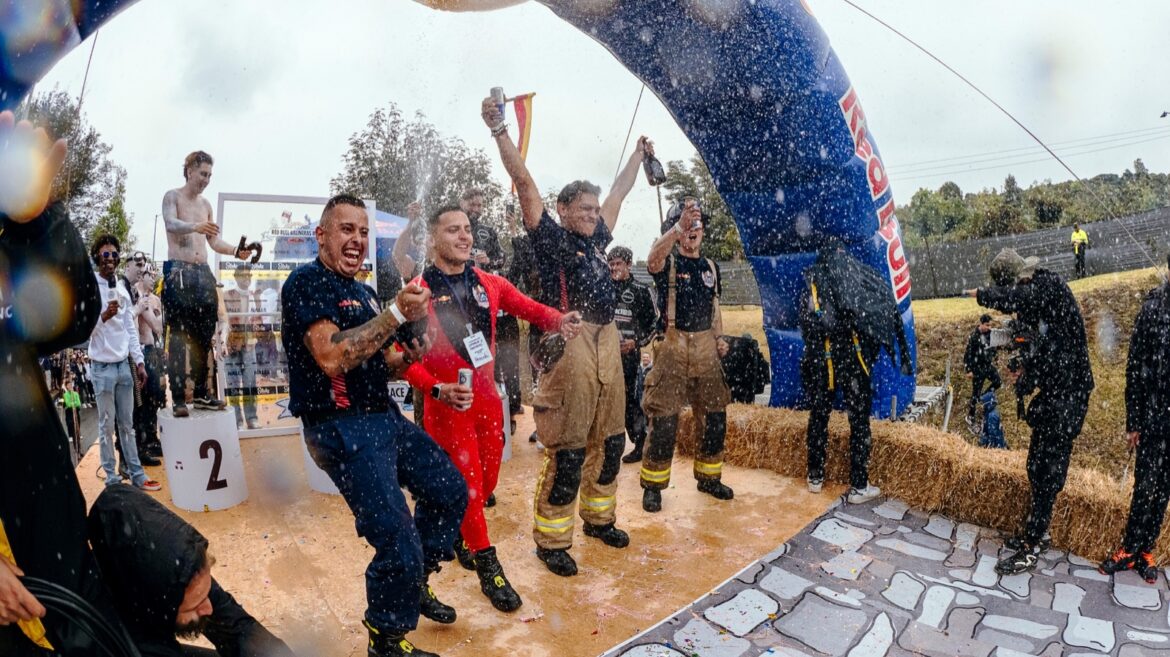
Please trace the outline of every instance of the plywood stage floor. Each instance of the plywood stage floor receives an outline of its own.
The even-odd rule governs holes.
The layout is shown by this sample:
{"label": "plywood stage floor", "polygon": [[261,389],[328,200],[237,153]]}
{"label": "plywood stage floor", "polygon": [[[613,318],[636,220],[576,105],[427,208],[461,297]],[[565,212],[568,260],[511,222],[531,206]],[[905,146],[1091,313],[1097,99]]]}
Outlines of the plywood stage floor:
{"label": "plywood stage floor", "polygon": [[[675,459],[673,485],[664,495],[664,511],[654,515],[642,511],[637,465],[623,465],[619,478],[618,525],[631,533],[631,546],[618,551],[578,533],[572,552],[580,567],[579,576],[564,579],[549,573],[535,555],[531,536],[532,498],[541,452],[526,440],[532,429],[530,408],[517,427],[512,459],[503,464],[495,507],[487,510],[489,528],[506,572],[525,603],[513,614],[498,613],[480,592],[476,575],[451,562],[430,582],[441,599],[457,608],[460,620],[446,627],[423,619],[410,637],[418,646],[448,656],[545,656],[570,657],[599,655],[675,613],[792,537],[828,509],[839,489],[815,497],[804,490],[804,482],[767,472],[726,466],[723,480],[736,490],[736,499],[725,503],[696,492],[689,459]],[[305,478],[298,435],[242,440],[250,498],[233,509],[208,513],[177,512],[208,537],[217,562],[212,574],[254,615],[304,657],[343,657],[365,655],[365,631],[360,622],[365,607],[363,574],[373,550],[355,533],[352,515],[341,498],[311,491]],[[103,485],[93,474],[99,463],[96,445],[77,467],[86,498],[92,501]],[[172,508],[162,465],[147,472],[165,485],[156,497]]]}

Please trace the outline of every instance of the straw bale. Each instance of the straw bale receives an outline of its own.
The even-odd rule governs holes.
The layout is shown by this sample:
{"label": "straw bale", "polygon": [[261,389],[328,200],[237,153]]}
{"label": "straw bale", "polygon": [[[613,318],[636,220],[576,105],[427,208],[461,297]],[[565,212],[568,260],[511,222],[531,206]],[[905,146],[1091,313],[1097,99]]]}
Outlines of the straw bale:
{"label": "straw bale", "polygon": [[[1026,450],[992,450],[975,447],[957,435],[915,424],[872,420],[873,440],[869,478],[885,492],[919,509],[1006,532],[1015,532],[1021,527],[1030,506],[1030,489],[1026,472]],[[1093,559],[1102,558],[1120,544],[1132,490],[1132,476],[1122,483],[1095,469],[1071,466],[1065,488],[1056,501],[1051,528],[1054,546]],[[743,467],[767,469],[791,477],[804,478],[807,472],[805,443],[807,412],[734,404],[728,407],[725,462]],[[833,482],[848,483],[848,424],[843,413],[834,413],[830,420],[826,478]],[[693,456],[697,445],[697,432],[688,410],[679,418],[678,453]],[[1154,557],[1160,561],[1170,558],[1170,529],[1160,537]]]}

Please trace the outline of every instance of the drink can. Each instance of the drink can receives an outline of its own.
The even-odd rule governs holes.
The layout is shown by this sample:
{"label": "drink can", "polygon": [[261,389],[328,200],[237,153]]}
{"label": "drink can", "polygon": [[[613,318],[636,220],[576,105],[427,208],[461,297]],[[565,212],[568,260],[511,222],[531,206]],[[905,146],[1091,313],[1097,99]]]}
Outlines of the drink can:
{"label": "drink can", "polygon": [[502,87],[492,87],[490,91],[490,96],[500,112],[502,118],[505,116],[505,95]]}
{"label": "drink can", "polygon": [[[462,368],[458,370],[458,384],[465,387],[470,388],[472,387],[473,370],[466,368]],[[459,409],[466,411],[470,406]]]}

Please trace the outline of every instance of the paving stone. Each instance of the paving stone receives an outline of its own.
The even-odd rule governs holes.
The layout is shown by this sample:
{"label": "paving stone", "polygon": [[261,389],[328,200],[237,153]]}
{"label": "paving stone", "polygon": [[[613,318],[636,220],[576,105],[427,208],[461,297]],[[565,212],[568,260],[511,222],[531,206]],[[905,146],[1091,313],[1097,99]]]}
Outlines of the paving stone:
{"label": "paving stone", "polygon": [[969,593],[960,591],[956,594],[955,603],[956,605],[965,606],[973,606],[981,603],[979,598]]}
{"label": "paving stone", "polygon": [[970,581],[973,575],[972,570],[960,569],[958,570],[952,570],[948,571],[948,575],[958,580],[963,581]]}
{"label": "paving stone", "polygon": [[731,638],[703,620],[696,618],[690,621],[680,630],[674,634],[673,645],[687,655],[701,655],[705,657],[739,657],[745,654],[752,647],[750,642],[745,639],[737,638]]}
{"label": "paving stone", "polygon": [[1088,560],[1074,554],[1068,554],[1068,561],[1076,566],[1094,568],[1094,569],[1099,565],[1096,563]]}
{"label": "paving stone", "polygon": [[953,547],[950,541],[941,539],[924,533],[916,532],[912,532],[905,535],[904,539],[911,543],[936,550],[948,555],[952,551]]}
{"label": "paving stone", "polygon": [[899,525],[897,528],[897,532],[903,534],[908,534],[913,531],[911,528],[904,525]]}
{"label": "paving stone", "polygon": [[856,552],[843,552],[827,562],[821,564],[821,569],[830,575],[839,579],[848,580],[856,580],[862,572],[874,559]]}
{"label": "paving stone", "polygon": [[946,559],[947,553],[917,545],[895,538],[888,539],[879,539],[874,543],[878,546],[893,550],[912,557],[934,561],[941,562]]}
{"label": "paving stone", "polygon": [[956,549],[950,554],[944,564],[949,567],[966,568],[973,567],[977,561],[977,557],[976,553],[970,550]]}
{"label": "paving stone", "polygon": [[779,546],[760,559],[761,562],[766,563],[770,563],[786,555],[789,551],[789,545],[786,543]]}
{"label": "paving stone", "polygon": [[953,587],[963,591],[974,593],[984,596],[991,596],[1007,600],[1012,600],[1008,594],[998,590],[981,587],[959,581],[951,580],[944,578],[937,578],[925,575],[919,575],[923,581],[941,584]]}
{"label": "paving stone", "polygon": [[1161,608],[1160,586],[1148,584],[1134,571],[1124,571],[1115,574],[1113,580],[1112,598],[1119,605],[1133,609],[1139,609],[1155,611]]}
{"label": "paving stone", "polygon": [[829,601],[846,606],[857,608],[862,608],[858,599],[842,593],[837,592],[822,586],[817,586],[814,590],[814,592]]}
{"label": "paving stone", "polygon": [[873,538],[874,534],[868,530],[850,525],[835,518],[830,518],[819,523],[813,531],[811,536],[836,546],[843,551],[854,551]]}
{"label": "paving stone", "polygon": [[867,569],[869,576],[880,582],[884,582],[893,577],[897,569],[894,565],[887,561],[881,560],[874,560]]}
{"label": "paving stone", "polygon": [[957,550],[970,551],[974,551],[981,530],[978,526],[968,523],[959,523],[956,529],[955,536],[955,547]]}
{"label": "paving stone", "polygon": [[779,613],[779,603],[758,590],[749,588],[742,591],[726,602],[706,610],[703,617],[735,635],[741,637]]}
{"label": "paving stone", "polygon": [[805,652],[790,647],[782,646],[778,646],[769,649],[763,653],[761,653],[759,657],[813,657]]}
{"label": "paving stone", "polygon": [[1111,652],[1115,644],[1114,624],[1109,621],[1077,615],[1070,615],[1068,623],[1062,637],[1065,643],[1073,646],[1087,648],[1104,652]]}
{"label": "paving stone", "polygon": [[1003,648],[1015,651],[1019,654],[1030,655],[1034,654],[1035,647],[1033,643],[1021,637],[1009,634],[992,629],[981,629],[975,637],[978,641],[997,646],[996,651],[997,656]]}
{"label": "paving stone", "polygon": [[747,584],[754,584],[759,575],[764,571],[765,567],[764,563],[760,562],[756,562],[746,568],[736,575],[735,579],[736,579]]}
{"label": "paving stone", "polygon": [[[1037,657],[1064,657],[1064,648],[1059,642],[1053,642],[1048,645]],[[1080,657],[1086,657],[1084,654]],[[1099,655],[1092,657],[1100,657]],[[1071,655],[1066,657],[1072,657]]]}
{"label": "paving stone", "polygon": [[881,612],[874,620],[873,624],[867,632],[849,652],[847,657],[884,657],[893,643],[894,637],[894,628],[887,614]]}
{"label": "paving stone", "polygon": [[850,609],[828,602],[816,595],[805,595],[792,611],[775,621],[773,625],[779,632],[820,652],[836,656],[845,655],[857,636],[869,623],[866,615],[862,610]]}
{"label": "paving stone", "polygon": [[862,591],[857,589],[850,589],[845,592],[846,596],[855,600],[863,600],[867,598],[866,594]]}
{"label": "paving stone", "polygon": [[992,657],[1035,657],[1030,653],[1020,652],[1020,651],[1005,647],[1001,645],[997,647]]}
{"label": "paving stone", "polygon": [[1002,545],[1001,541],[989,538],[983,538],[978,541],[977,548],[977,552],[983,555],[989,555],[998,558],[999,552]]}
{"label": "paving stone", "polygon": [[950,541],[955,525],[954,521],[944,516],[931,514],[928,524],[922,530],[936,537]]}
{"label": "paving stone", "polygon": [[759,582],[759,587],[785,600],[792,600],[798,598],[803,591],[814,586],[814,582],[789,572],[779,567],[773,567]]}
{"label": "paving stone", "polygon": [[642,644],[631,648],[621,653],[622,657],[689,657],[663,644]]}
{"label": "paving stone", "polygon": [[903,609],[912,610],[916,608],[920,596],[926,589],[925,585],[904,572],[897,572],[891,579],[888,586],[880,595]]}
{"label": "paving stone", "polygon": [[1153,649],[1135,644],[1127,644],[1122,646],[1118,653],[1118,657],[1165,657],[1170,656],[1170,650],[1163,650]]}
{"label": "paving stone", "polygon": [[952,601],[955,596],[955,591],[948,587],[935,585],[929,588],[923,599],[923,610],[917,620],[920,624],[935,628],[940,628]]}
{"label": "paving stone", "polygon": [[993,614],[987,614],[981,623],[984,627],[1038,639],[1045,639],[1056,636],[1061,629],[1055,626],[1015,617]]}
{"label": "paving stone", "polygon": [[906,503],[894,498],[888,498],[872,510],[874,514],[892,520],[899,521],[903,519],[909,507]]}
{"label": "paving stone", "polygon": [[885,536],[897,533],[897,529],[893,527],[885,525],[881,525],[876,528],[875,533],[878,535]]}
{"label": "paving stone", "polygon": [[1079,569],[1073,570],[1072,575],[1084,579],[1096,581],[1108,582],[1110,581],[1110,577],[1101,573],[1095,569]]}
{"label": "paving stone", "polygon": [[981,608],[954,608],[947,617],[945,631],[951,635],[963,638],[974,638],[978,624],[986,612]]}
{"label": "paving stone", "polygon": [[1051,605],[1053,596],[1048,590],[1034,587],[1027,601],[1030,605],[1042,609],[1051,609]]}
{"label": "paving stone", "polygon": [[1029,573],[1018,573],[1020,574],[1001,576],[999,584],[1001,588],[1010,592],[1014,595],[1020,598],[1025,598],[1029,597],[1030,591],[1030,583],[1033,575]]}
{"label": "paving stone", "polygon": [[995,557],[984,555],[980,555],[978,563],[975,572],[972,577],[972,583],[984,587],[994,587],[998,580],[998,575],[995,571],[995,566],[997,562]]}
{"label": "paving stone", "polygon": [[941,657],[988,657],[993,650],[993,646],[973,639],[957,639],[935,629],[923,626],[917,623],[911,623],[901,634],[897,640],[899,646],[913,654],[926,655]]}
{"label": "paving stone", "polygon": [[1138,641],[1148,643],[1165,643],[1170,641],[1170,637],[1166,635],[1136,630],[1126,630],[1126,639],[1133,641]]}
{"label": "paving stone", "polygon": [[1085,595],[1085,590],[1079,586],[1070,583],[1062,582],[1057,582],[1054,588],[1054,596],[1052,602],[1051,608],[1056,611],[1071,615],[1080,615],[1080,606]]}
{"label": "paving stone", "polygon": [[851,524],[866,527],[875,527],[876,523],[869,521],[858,516],[846,513],[842,511],[838,511],[834,513],[835,517]]}

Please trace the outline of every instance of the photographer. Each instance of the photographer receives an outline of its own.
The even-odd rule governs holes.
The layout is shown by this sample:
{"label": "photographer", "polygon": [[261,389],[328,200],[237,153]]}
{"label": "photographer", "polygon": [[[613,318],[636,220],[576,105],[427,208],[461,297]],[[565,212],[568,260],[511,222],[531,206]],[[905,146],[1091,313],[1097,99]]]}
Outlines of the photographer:
{"label": "photographer", "polygon": [[967,423],[973,425],[977,405],[983,396],[985,382],[989,384],[989,390],[993,393],[1001,387],[1002,382],[995,365],[995,351],[991,344],[991,315],[983,314],[980,318],[979,324],[969,337],[964,356],[964,364],[968,377],[973,385],[967,412]]}
{"label": "photographer", "polygon": [[1079,307],[1067,284],[1055,273],[1037,266],[1039,259],[1035,257],[1023,258],[1014,249],[1004,248],[992,261],[989,270],[994,286],[964,291],[964,296],[975,297],[981,306],[1016,315],[1012,346],[1019,351],[1013,358],[1016,394],[1020,400],[1036,391],[1023,417],[1032,430],[1027,463],[1027,469],[1031,491],[1031,508],[1022,534],[1004,543],[1015,552],[997,563],[996,570],[1002,574],[1012,574],[1031,570],[1050,542],[1047,533],[1056,496],[1064,486],[1073,442],[1080,432],[1087,412],[1089,396],[1094,384],[1088,354],[1085,330]]}

